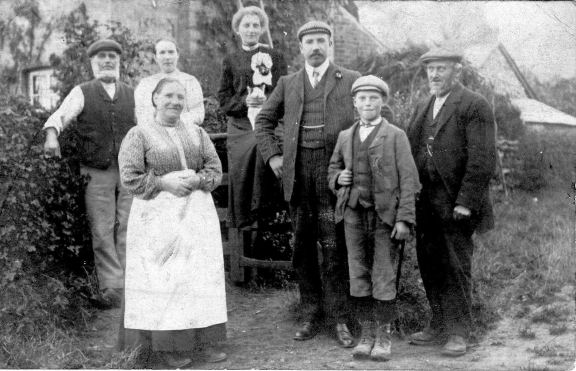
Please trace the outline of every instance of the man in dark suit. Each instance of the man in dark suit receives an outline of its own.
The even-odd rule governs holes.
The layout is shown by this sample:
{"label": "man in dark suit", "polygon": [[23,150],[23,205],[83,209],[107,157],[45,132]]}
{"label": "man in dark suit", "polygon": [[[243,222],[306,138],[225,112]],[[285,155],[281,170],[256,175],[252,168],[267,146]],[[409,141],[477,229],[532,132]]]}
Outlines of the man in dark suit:
{"label": "man in dark suit", "polygon": [[[305,67],[295,73],[282,77],[256,119],[256,136],[263,158],[282,182],[284,197],[289,204],[295,236],[293,258],[293,265],[298,276],[301,301],[304,315],[302,328],[296,332],[295,340],[308,340],[317,333],[319,325],[325,314],[334,320],[339,343],[345,347],[353,347],[353,339],[348,329],[347,292],[346,249],[341,230],[337,233],[334,218],[334,197],[329,189],[327,179],[327,169],[339,132],[354,123],[354,109],[350,95],[352,84],[361,74],[337,66],[328,60],[328,53],[332,45],[332,30],[325,22],[313,21],[305,24],[298,31],[301,52],[305,59]],[[284,125],[282,138],[276,136],[275,129],[282,118]]]}
{"label": "man in dark suit", "polygon": [[422,191],[416,206],[417,224],[417,254],[420,271],[432,314],[429,325],[422,331],[412,335],[411,342],[417,346],[445,341],[441,354],[452,356],[460,356],[466,353],[466,339],[472,326],[471,307],[471,264],[473,249],[472,233],[489,230],[495,224],[489,194],[489,182],[494,172],[495,158],[495,128],[492,110],[485,98],[464,87],[457,81],[462,69],[460,54],[446,49],[434,49],[420,57],[426,68],[432,96],[416,110],[408,130],[409,138],[422,185]]}

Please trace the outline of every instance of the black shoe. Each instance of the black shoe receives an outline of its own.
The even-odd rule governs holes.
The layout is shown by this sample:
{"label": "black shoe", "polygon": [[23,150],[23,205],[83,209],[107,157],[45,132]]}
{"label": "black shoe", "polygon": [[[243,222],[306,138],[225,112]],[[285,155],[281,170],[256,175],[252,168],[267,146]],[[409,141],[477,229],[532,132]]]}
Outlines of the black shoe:
{"label": "black shoe", "polygon": [[342,323],[338,323],[336,326],[336,333],[338,341],[338,342],[342,347],[346,348],[350,348],[354,346],[354,339],[351,333],[346,324]]}
{"label": "black shoe", "polygon": [[307,322],[304,322],[301,328],[295,333],[294,340],[303,341],[303,340],[307,340],[312,338],[317,334],[318,330],[317,325],[314,323],[309,321],[305,321]]}
{"label": "black shoe", "polygon": [[101,298],[104,306],[111,308],[121,308],[122,298],[123,294],[122,289],[110,288],[106,288],[102,290]]}
{"label": "black shoe", "polygon": [[442,331],[434,329],[430,327],[425,327],[422,331],[415,333],[410,336],[410,344],[415,345],[429,345],[440,344],[444,341],[445,335]]}

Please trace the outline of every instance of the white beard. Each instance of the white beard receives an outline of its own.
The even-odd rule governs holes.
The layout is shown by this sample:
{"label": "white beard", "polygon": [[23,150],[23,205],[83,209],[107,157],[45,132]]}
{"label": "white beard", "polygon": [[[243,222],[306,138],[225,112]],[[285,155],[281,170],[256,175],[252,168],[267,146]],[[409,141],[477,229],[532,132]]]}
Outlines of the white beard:
{"label": "white beard", "polygon": [[94,57],[90,61],[93,74],[95,78],[104,82],[111,83],[119,80],[119,63],[116,63],[116,68],[112,70],[102,70]]}

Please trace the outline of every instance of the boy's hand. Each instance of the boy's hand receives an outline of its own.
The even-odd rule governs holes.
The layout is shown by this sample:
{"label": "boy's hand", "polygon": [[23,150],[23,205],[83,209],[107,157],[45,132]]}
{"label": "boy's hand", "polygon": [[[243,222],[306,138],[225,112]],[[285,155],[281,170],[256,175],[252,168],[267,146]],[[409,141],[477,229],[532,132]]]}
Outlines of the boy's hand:
{"label": "boy's hand", "polygon": [[337,181],[339,185],[343,186],[347,186],[352,184],[352,172],[348,169],[344,169],[339,175]]}
{"label": "boy's hand", "polygon": [[405,240],[409,237],[410,233],[410,229],[406,223],[402,221],[400,221],[395,223],[395,225],[391,234],[391,238],[393,239],[400,240]]}

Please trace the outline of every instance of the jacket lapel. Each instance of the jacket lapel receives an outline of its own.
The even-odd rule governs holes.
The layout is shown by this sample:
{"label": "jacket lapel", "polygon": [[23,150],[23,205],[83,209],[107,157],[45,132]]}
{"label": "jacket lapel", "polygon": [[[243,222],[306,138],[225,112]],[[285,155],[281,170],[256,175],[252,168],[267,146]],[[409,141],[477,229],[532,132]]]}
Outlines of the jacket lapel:
{"label": "jacket lapel", "polygon": [[336,67],[331,63],[330,63],[328,68],[325,73],[324,77],[326,78],[326,82],[324,94],[324,103],[326,107],[326,101],[328,96],[334,88],[336,85],[335,71]]}
{"label": "jacket lapel", "polygon": [[353,145],[355,138],[357,128],[359,124],[358,120],[348,130],[350,130],[350,135],[348,136],[348,140],[345,144],[343,155],[343,156],[345,163],[345,168],[350,170],[353,171]]}
{"label": "jacket lapel", "polygon": [[436,136],[441,129],[450,119],[455,113],[460,103],[462,96],[462,85],[459,83],[457,83],[452,90],[450,94],[444,103],[444,105],[440,111],[438,121],[438,125],[435,132],[434,136]]}
{"label": "jacket lapel", "polygon": [[300,72],[295,76],[294,87],[294,88],[301,103],[304,102],[304,85],[305,81],[304,79],[308,78],[306,72],[305,68],[302,68]]}
{"label": "jacket lapel", "polygon": [[372,148],[377,146],[383,143],[383,138],[385,138],[388,134],[389,129],[389,125],[390,125],[387,120],[383,118],[382,122],[376,130],[378,130],[378,131],[372,142],[368,148]]}

